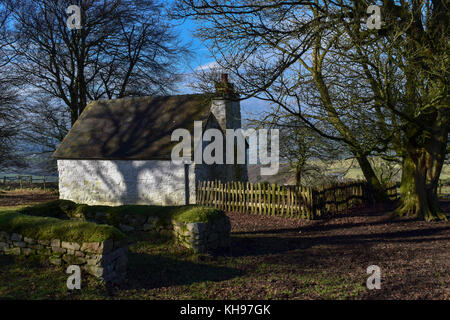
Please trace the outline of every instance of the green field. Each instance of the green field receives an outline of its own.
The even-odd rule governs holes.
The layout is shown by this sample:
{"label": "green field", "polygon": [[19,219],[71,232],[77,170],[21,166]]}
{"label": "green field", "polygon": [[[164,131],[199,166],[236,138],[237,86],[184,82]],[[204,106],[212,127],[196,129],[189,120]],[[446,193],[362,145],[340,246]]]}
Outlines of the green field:
{"label": "green field", "polygon": [[[356,160],[348,159],[350,160],[342,160],[325,162],[317,161],[310,161],[308,165],[318,167],[319,169],[311,173],[307,172],[302,180],[302,184],[309,185],[313,185],[327,183],[327,178],[332,177],[336,177],[353,180],[364,180],[363,174]],[[289,164],[281,162],[278,174],[273,176],[261,176],[260,171],[261,165],[249,165],[249,180],[252,182],[265,182],[289,185],[295,184],[294,170],[290,168]],[[443,168],[440,178],[441,181],[450,182],[450,165],[446,164]],[[393,181],[399,182],[401,177],[401,168],[397,165],[390,169],[395,173]],[[387,169],[382,169],[380,162],[375,162],[374,169],[377,173],[384,170],[385,174]]]}

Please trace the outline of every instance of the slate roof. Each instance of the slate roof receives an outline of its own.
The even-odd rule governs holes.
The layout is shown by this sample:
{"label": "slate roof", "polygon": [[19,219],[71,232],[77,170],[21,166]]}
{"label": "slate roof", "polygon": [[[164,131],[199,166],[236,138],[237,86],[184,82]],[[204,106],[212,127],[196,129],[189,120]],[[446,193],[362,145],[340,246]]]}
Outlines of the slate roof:
{"label": "slate roof", "polygon": [[186,95],[151,97],[136,97],[111,100],[100,100],[89,103],[53,155],[56,159],[114,159],[137,160],[170,160],[171,150],[178,142],[169,140],[174,129],[181,128],[189,129],[193,137],[194,121],[203,121],[203,126],[210,115],[211,96],[199,95]]}

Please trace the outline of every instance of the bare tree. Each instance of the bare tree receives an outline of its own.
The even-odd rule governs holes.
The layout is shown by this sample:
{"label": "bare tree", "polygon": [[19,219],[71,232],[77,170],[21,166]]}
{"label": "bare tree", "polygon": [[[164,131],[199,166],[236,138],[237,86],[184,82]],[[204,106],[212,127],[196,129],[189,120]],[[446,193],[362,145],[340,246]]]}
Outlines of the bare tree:
{"label": "bare tree", "polygon": [[364,32],[359,25],[343,24],[353,49],[351,53],[353,60],[360,69],[368,84],[373,97],[373,109],[378,129],[389,137],[383,143],[387,149],[391,149],[401,158],[402,164],[401,195],[400,205],[395,214],[421,217],[427,220],[447,219],[439,206],[438,197],[438,182],[447,153],[450,124],[450,110],[448,89],[449,77],[449,8],[445,1],[411,1],[398,3],[386,0],[383,6],[384,27],[376,33]]}
{"label": "bare tree", "polygon": [[[106,98],[120,98],[125,96],[162,94],[170,91],[178,77],[176,67],[182,64],[183,58],[188,51],[179,41],[166,17],[162,3],[150,0],[77,0],[2,0],[10,11],[14,28],[13,33],[15,37],[14,51],[18,57],[14,64],[17,71],[25,83],[54,98],[60,99],[70,110],[72,125],[85,107],[88,101]],[[81,9],[81,29],[70,30],[67,25],[68,15],[65,10],[71,5],[78,5]]]}
{"label": "bare tree", "polygon": [[16,166],[23,163],[16,158],[14,144],[14,138],[17,136],[19,128],[17,120],[18,116],[17,109],[17,91],[15,87],[16,83],[14,77],[11,77],[11,59],[10,50],[12,43],[9,31],[8,24],[9,12],[0,4],[0,168],[11,166]]}
{"label": "bare tree", "polygon": [[377,1],[303,1],[299,2],[257,1],[235,1],[179,0],[177,13],[181,17],[191,16],[202,22],[197,34],[209,44],[219,63],[241,81],[236,83],[245,96],[256,96],[274,103],[298,118],[321,136],[345,143],[358,161],[366,179],[372,187],[377,200],[386,199],[386,194],[368,158],[372,155],[402,159],[402,199],[397,214],[419,216],[429,220],[446,218],[440,209],[437,199],[437,183],[446,154],[450,119],[448,99],[448,9],[444,1],[383,1],[383,19],[385,24],[381,30],[368,30],[365,23],[367,6]]}
{"label": "bare tree", "polygon": [[68,108],[60,100],[55,98],[50,100],[48,96],[36,94],[35,98],[29,98],[21,105],[21,110],[25,115],[21,122],[22,129],[19,136],[26,144],[20,151],[23,156],[27,158],[38,158],[37,163],[30,164],[41,172],[54,173],[57,169],[56,160],[51,158],[51,155],[67,134],[71,126],[70,114],[67,110]]}
{"label": "bare tree", "polygon": [[206,21],[198,30],[197,35],[209,44],[213,53],[221,67],[233,74],[238,88],[243,98],[255,96],[275,104],[278,108],[305,124],[322,137],[346,144],[358,162],[371,187],[376,200],[385,202],[388,198],[368,160],[368,156],[379,145],[374,135],[366,134],[367,130],[361,130],[367,117],[359,116],[364,109],[361,105],[368,104],[367,99],[343,99],[334,85],[336,79],[328,78],[323,61],[332,46],[344,32],[335,28],[335,22],[327,16],[336,11],[316,1],[288,2],[266,1],[238,1],[231,3],[224,1],[178,1],[177,12],[180,17],[191,16],[200,21]]}
{"label": "bare tree", "polygon": [[303,183],[314,184],[319,184],[327,179],[323,167],[324,161],[334,160],[342,157],[346,153],[342,145],[329,139],[325,139],[316,132],[293,116],[289,113],[280,111],[278,107],[272,107],[270,110],[253,116],[247,120],[249,127],[260,128],[280,129],[280,156],[283,160],[288,162],[291,168],[295,173],[295,182],[297,186]]}

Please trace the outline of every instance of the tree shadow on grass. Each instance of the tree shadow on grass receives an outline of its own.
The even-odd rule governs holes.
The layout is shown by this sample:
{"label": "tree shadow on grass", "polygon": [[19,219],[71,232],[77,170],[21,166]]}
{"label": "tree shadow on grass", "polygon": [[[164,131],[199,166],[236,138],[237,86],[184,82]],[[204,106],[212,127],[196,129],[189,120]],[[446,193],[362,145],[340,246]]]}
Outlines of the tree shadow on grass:
{"label": "tree shadow on grass", "polygon": [[449,237],[430,237],[450,231],[450,226],[446,227],[438,227],[426,229],[401,231],[358,234],[330,235],[306,236],[288,234],[276,236],[265,235],[257,236],[232,237],[232,257],[250,256],[254,256],[270,254],[278,254],[300,249],[308,249],[314,246],[321,245],[327,245],[341,247],[359,245],[371,245],[381,243],[417,243],[434,241],[449,240]]}
{"label": "tree shadow on grass", "polygon": [[383,225],[387,223],[391,224],[402,223],[406,222],[402,220],[396,220],[389,218],[387,218],[382,220],[374,222],[347,223],[333,224],[327,224],[328,220],[318,220],[315,224],[311,225],[302,226],[294,228],[273,229],[269,230],[243,231],[237,232],[233,232],[233,234],[238,235],[265,234],[280,234],[296,232],[320,232],[329,231],[335,229],[349,229],[364,226],[369,226]]}
{"label": "tree shadow on grass", "polygon": [[14,257],[12,256],[1,254],[0,255],[0,270],[3,267],[14,264],[15,262]]}
{"label": "tree shadow on grass", "polygon": [[244,273],[240,270],[226,267],[215,266],[183,260],[179,260],[174,258],[160,255],[152,255],[144,253],[135,253],[129,252],[129,260],[127,276],[128,280],[125,286],[128,289],[152,289],[172,286],[187,285],[208,281],[222,281],[231,279],[242,275]]}
{"label": "tree shadow on grass", "polygon": [[[419,222],[424,222],[423,219],[410,217],[396,217],[389,213],[383,212],[381,213],[377,213],[371,216],[378,217],[380,218],[372,222],[369,220],[360,222],[338,223],[333,224],[329,223],[333,218],[355,217],[351,214],[341,214],[321,220],[315,220],[313,224],[291,228],[276,228],[268,230],[245,231],[233,232],[232,235],[246,235],[279,234],[281,235],[291,233],[308,232],[323,232],[344,229],[350,229],[360,227],[371,227],[380,226],[388,224],[390,225],[401,224],[413,224]],[[425,228],[418,230],[403,231],[408,233],[414,232],[427,234],[433,230],[440,228],[438,227],[429,229]],[[450,214],[447,214],[447,219],[450,220]],[[443,230],[447,230],[445,226]],[[430,226],[430,223],[426,224]]]}

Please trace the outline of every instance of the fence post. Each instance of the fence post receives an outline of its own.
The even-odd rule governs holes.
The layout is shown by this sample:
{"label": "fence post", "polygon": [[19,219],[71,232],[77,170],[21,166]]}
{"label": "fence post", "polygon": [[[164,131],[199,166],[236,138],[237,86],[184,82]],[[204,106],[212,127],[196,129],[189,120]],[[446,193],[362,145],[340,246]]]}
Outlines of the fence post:
{"label": "fence post", "polygon": [[207,189],[206,191],[207,186],[207,182],[205,181],[203,181],[202,184],[202,192],[201,201],[202,205],[205,205],[206,203]]}
{"label": "fence post", "polygon": [[202,202],[203,194],[203,188],[202,190],[203,185],[203,181],[199,181],[197,187],[198,185],[198,200],[197,204],[202,205],[203,205],[203,200]]}
{"label": "fence post", "polygon": [[240,194],[241,192],[240,208],[241,212],[246,213],[246,196],[245,189],[246,191],[246,186],[244,182],[240,182]]}
{"label": "fence post", "polygon": [[234,182],[230,182],[230,199],[231,211],[235,212],[235,186]]}
{"label": "fence post", "polygon": [[242,187],[241,182],[238,181],[237,184],[237,209],[235,209],[239,212],[243,212],[241,211],[242,199]]}
{"label": "fence post", "polygon": [[268,214],[268,210],[269,206],[268,202],[270,198],[269,193],[270,189],[270,185],[268,184],[262,184],[263,192],[264,205],[263,209],[264,211],[264,215],[266,215]]}
{"label": "fence post", "polygon": [[253,197],[253,184],[249,182],[247,184],[248,188],[248,192],[249,192],[248,196],[248,200],[247,205],[249,206],[249,210],[252,215],[254,213],[254,209],[253,204],[254,204]]}
{"label": "fence post", "polygon": [[225,203],[225,186],[223,182],[222,181],[218,182],[220,183],[220,195],[221,199],[220,204],[221,202],[221,208],[222,210],[226,210]]}
{"label": "fence post", "polygon": [[244,195],[245,203],[244,201],[246,213],[251,213],[251,207],[249,206],[250,200],[250,192],[249,194],[250,188],[250,184],[251,183],[248,182],[244,183]]}

